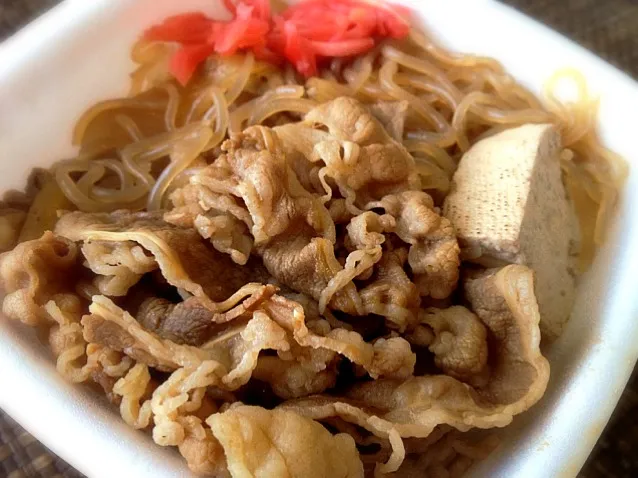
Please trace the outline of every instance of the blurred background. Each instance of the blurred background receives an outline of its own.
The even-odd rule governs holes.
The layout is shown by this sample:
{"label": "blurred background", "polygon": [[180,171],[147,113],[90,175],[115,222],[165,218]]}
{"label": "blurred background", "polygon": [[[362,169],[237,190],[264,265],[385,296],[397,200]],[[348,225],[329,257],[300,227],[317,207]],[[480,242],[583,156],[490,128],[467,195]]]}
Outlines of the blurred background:
{"label": "blurred background", "polygon": [[[638,0],[501,0],[511,6],[542,22],[589,49],[638,80]],[[584,478],[629,478],[638,477],[638,375],[635,371],[611,420],[588,461],[578,476]],[[13,478],[79,478],[83,476],[50,452],[0,410],[0,477]],[[5,39],[31,20],[57,4],[60,0],[0,0],[0,41]]]}

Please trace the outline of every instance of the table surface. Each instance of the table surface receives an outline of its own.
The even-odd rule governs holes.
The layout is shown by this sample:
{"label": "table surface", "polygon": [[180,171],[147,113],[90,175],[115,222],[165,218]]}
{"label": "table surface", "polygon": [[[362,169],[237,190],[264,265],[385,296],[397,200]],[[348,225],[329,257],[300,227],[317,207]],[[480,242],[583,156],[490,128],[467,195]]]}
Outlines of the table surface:
{"label": "table surface", "polygon": [[[504,2],[536,18],[583,45],[616,66],[638,79],[638,0],[503,0]],[[600,440],[579,476],[585,478],[628,478],[638,476],[638,453],[632,450],[638,448],[638,373],[634,372],[617,408]],[[83,476],[49,451],[0,410],[0,476],[11,478],[79,478]],[[10,35],[31,19],[57,4],[60,0],[0,0],[0,41]]]}

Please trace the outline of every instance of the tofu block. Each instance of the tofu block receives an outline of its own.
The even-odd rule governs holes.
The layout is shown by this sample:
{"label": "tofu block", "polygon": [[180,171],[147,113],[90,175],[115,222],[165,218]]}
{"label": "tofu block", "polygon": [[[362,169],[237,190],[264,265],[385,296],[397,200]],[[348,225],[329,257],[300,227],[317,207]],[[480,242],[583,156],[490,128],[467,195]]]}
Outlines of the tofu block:
{"label": "tofu block", "polygon": [[491,267],[513,263],[526,265],[535,271],[535,292],[541,315],[541,331],[546,338],[552,340],[560,334],[571,313],[575,295],[575,257],[579,240],[578,222],[562,181],[559,159],[561,148],[561,137],[554,126],[530,124],[504,131],[480,141],[464,154],[454,175],[450,193],[444,202],[443,213],[454,224],[464,260]]}

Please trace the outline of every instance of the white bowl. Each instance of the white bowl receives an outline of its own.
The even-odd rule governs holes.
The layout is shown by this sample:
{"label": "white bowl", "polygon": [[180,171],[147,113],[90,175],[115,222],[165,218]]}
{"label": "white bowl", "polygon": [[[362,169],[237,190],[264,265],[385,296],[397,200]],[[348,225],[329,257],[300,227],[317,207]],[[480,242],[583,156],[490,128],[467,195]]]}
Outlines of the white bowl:
{"label": "white bowl", "polygon": [[[474,475],[499,477],[576,476],[607,422],[638,358],[638,297],[633,280],[638,264],[638,209],[630,208],[638,199],[637,176],[633,167],[611,236],[579,288],[579,299],[565,333],[548,351],[553,373],[545,397],[530,412],[518,417],[507,430],[503,446],[475,470]],[[97,101],[126,93],[132,64],[128,57],[131,45],[144,28],[178,11],[202,10],[213,15],[222,13],[212,0],[68,0],[0,46],[0,191],[23,187],[28,171],[35,166],[44,166],[73,152],[70,145],[71,127],[84,109]],[[76,468],[91,477],[159,477],[191,476],[177,452],[154,445],[149,437],[126,426],[114,410],[92,392],[64,381],[56,372],[50,355],[27,329],[0,317],[0,406],[31,433]],[[502,62],[513,75],[537,93],[545,81],[558,67],[573,66],[585,73],[593,90],[601,96],[600,121],[602,138],[607,145],[635,164],[637,147],[634,120],[638,105],[638,85],[619,71],[559,35],[508,8],[490,0],[405,0],[421,17],[427,28],[451,49],[493,56]]]}

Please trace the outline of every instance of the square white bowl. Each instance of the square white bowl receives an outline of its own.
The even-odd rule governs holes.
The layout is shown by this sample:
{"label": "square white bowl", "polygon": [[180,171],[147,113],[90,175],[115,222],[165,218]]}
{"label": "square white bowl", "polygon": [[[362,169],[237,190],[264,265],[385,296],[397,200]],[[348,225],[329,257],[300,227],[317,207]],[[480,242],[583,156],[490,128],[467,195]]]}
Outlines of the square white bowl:
{"label": "square white bowl", "polygon": [[[554,70],[571,65],[586,74],[591,90],[600,95],[600,132],[605,144],[625,157],[633,167],[624,191],[613,230],[590,271],[582,278],[576,307],[563,336],[547,350],[553,373],[545,396],[533,409],[519,417],[506,430],[503,446],[473,471],[473,475],[499,477],[576,476],[607,422],[638,358],[638,298],[633,277],[638,268],[638,221],[638,187],[635,166],[638,149],[633,124],[638,105],[638,85],[621,72],[557,34],[493,0],[404,0],[443,44],[454,50],[491,56],[499,60],[520,81],[537,93]],[[144,28],[180,11],[199,10],[218,16],[223,10],[212,0],[68,0],[0,46],[0,191],[23,187],[29,170],[74,154],[70,142],[72,126],[83,110],[99,100],[126,94],[133,65],[129,58],[130,47]],[[50,354],[27,329],[0,316],[0,406],[31,433],[76,468],[91,477],[159,477],[191,476],[182,459],[174,450],[156,446],[146,434],[128,428],[105,400],[82,386],[73,386],[57,374]]]}

